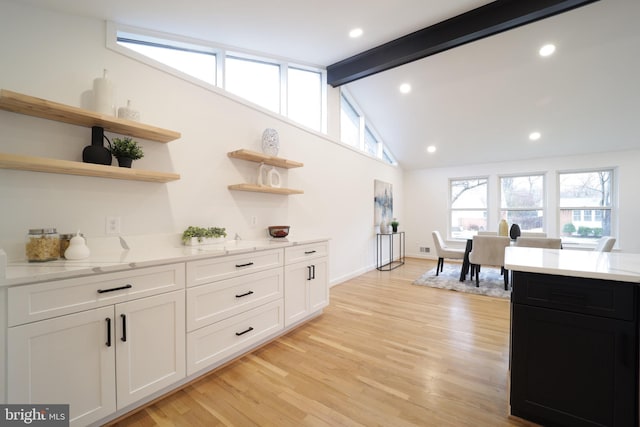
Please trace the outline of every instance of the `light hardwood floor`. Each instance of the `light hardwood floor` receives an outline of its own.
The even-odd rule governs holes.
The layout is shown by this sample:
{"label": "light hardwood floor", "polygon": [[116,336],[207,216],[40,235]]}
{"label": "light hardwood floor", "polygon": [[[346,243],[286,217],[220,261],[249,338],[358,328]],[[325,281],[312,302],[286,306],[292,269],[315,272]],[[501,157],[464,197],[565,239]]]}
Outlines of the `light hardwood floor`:
{"label": "light hardwood floor", "polygon": [[330,289],[330,303],[324,314],[282,337],[116,423],[117,426],[390,426],[530,426],[535,425],[507,417],[507,392],[509,301],[412,285],[412,281],[425,271],[435,266],[435,261],[408,259],[405,265],[390,272],[372,271]]}

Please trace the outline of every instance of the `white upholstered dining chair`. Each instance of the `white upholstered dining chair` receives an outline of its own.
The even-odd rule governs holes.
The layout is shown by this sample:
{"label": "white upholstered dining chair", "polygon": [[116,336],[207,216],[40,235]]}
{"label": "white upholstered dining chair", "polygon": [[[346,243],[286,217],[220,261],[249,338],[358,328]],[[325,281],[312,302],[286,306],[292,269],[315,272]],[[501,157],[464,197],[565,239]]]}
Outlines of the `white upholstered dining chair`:
{"label": "white upholstered dining chair", "polygon": [[599,252],[611,252],[616,241],[616,238],[609,236],[604,236],[599,239],[595,248],[594,247],[594,251]]}
{"label": "white upholstered dining chair", "polygon": [[433,231],[432,235],[438,258],[438,262],[436,270],[436,277],[443,269],[444,259],[464,259],[465,250],[463,249],[452,248],[448,247],[442,238],[441,234],[437,231]]}
{"label": "white upholstered dining chair", "polygon": [[510,246],[510,238],[505,236],[487,236],[477,235],[473,237],[472,249],[469,255],[469,259],[471,266],[471,277],[473,278],[475,273],[476,283],[476,287],[479,287],[479,278],[482,265],[489,266],[499,266],[504,277],[504,284],[505,290],[508,290],[508,273],[504,268],[504,264],[505,248]]}
{"label": "white upholstered dining chair", "polygon": [[515,242],[515,246],[523,247],[545,248],[550,249],[562,249],[562,244],[560,238],[554,238],[532,237],[521,237],[523,236],[517,238]]}

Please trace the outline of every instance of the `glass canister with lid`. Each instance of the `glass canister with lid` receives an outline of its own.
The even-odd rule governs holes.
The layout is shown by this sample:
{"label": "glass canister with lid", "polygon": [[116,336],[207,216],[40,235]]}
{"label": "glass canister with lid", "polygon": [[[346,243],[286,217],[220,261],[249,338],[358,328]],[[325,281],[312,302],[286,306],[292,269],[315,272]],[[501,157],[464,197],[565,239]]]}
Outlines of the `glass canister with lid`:
{"label": "glass canister with lid", "polygon": [[59,236],[55,228],[40,228],[36,229],[30,229],[26,239],[25,250],[27,258],[29,262],[41,262],[59,259],[60,253],[60,243]]}

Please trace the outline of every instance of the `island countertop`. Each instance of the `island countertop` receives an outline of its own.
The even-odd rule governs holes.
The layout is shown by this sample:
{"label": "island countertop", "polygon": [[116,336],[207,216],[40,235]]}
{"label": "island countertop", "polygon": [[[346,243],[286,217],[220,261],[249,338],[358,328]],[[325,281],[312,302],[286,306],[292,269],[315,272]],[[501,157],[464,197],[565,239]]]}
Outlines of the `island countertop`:
{"label": "island countertop", "polygon": [[586,251],[562,249],[547,249],[520,247],[508,247],[505,251],[505,268],[509,270],[556,275],[609,280],[640,283],[640,254]]}

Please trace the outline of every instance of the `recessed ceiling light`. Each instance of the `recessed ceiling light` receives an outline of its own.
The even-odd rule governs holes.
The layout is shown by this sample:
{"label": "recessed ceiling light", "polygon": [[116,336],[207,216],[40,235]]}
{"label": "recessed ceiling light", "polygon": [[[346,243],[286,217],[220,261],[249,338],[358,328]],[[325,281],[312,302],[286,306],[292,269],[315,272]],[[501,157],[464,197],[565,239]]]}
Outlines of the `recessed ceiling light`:
{"label": "recessed ceiling light", "polygon": [[539,52],[540,56],[546,57],[551,55],[555,52],[556,48],[555,45],[551,44],[546,44],[539,49]]}
{"label": "recessed ceiling light", "polygon": [[533,132],[529,134],[529,138],[531,141],[535,141],[540,139],[541,137],[541,133],[539,132]]}
{"label": "recessed ceiling light", "polygon": [[362,36],[363,32],[364,31],[360,28],[353,28],[349,33],[349,37],[354,38],[356,38]]}
{"label": "recessed ceiling light", "polygon": [[411,85],[407,83],[404,83],[400,85],[399,89],[401,93],[405,94],[410,92],[411,90]]}
{"label": "recessed ceiling light", "polygon": [[436,147],[433,145],[431,145],[427,147],[427,151],[428,153],[432,153],[436,152]]}

